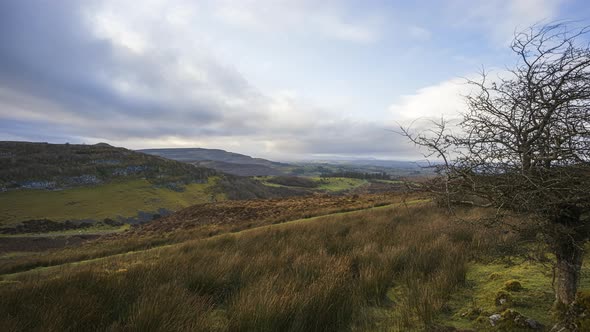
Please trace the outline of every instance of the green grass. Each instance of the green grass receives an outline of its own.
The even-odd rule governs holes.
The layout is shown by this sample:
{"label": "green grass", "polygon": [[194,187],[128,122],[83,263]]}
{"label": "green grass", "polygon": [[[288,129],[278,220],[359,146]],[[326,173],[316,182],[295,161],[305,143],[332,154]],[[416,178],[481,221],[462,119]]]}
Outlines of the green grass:
{"label": "green grass", "polygon": [[387,180],[379,179],[375,179],[371,181],[377,182],[389,184],[402,184],[406,182],[399,180]]}
{"label": "green grass", "polygon": [[[488,317],[495,313],[500,313],[506,309],[513,309],[526,316],[531,317],[546,325],[551,324],[551,316],[550,312],[554,298],[551,282],[552,278],[552,269],[546,265],[530,262],[523,262],[516,264],[506,264],[494,263],[490,264],[474,263],[470,264],[466,278],[466,287],[454,294],[449,304],[452,309],[453,315],[442,316],[443,322],[458,327],[475,327],[479,329],[489,327]],[[508,280],[518,280],[524,289],[518,291],[510,291],[506,289],[505,285]],[[510,302],[504,305],[497,305],[496,298],[501,292],[510,298]],[[481,313],[468,317],[467,312],[479,309]],[[483,317],[483,325],[477,322],[477,316]]]}
{"label": "green grass", "polygon": [[[554,300],[553,285],[552,257],[548,254],[550,258],[544,263],[537,261],[526,261],[521,258],[508,258],[498,259],[494,262],[471,262],[466,276],[466,286],[454,294],[448,304],[452,314],[440,315],[441,322],[459,328],[474,328],[478,330],[493,331],[489,325],[488,317],[492,314],[501,312],[506,309],[514,310],[527,317],[531,317],[547,326],[554,324],[551,312]],[[579,291],[590,291],[590,259],[586,259],[582,269]],[[517,280],[522,286],[522,290],[511,290],[506,288],[506,282]],[[507,294],[510,300],[506,305],[497,305],[496,299],[499,294]],[[472,312],[476,309],[482,312],[469,317],[468,312]],[[477,316],[481,316],[482,322],[477,322]]]}
{"label": "green grass", "polygon": [[319,184],[318,189],[331,192],[337,192],[349,190],[356,188],[367,183],[367,180],[360,179],[346,178],[329,177],[327,178],[314,178]]}
{"label": "green grass", "polygon": [[215,184],[216,178],[210,178],[208,183],[200,184],[188,184],[183,192],[179,192],[166,188],[157,187],[146,180],[135,180],[109,183],[104,185],[74,188],[57,191],[35,190],[19,190],[0,193],[0,226],[6,226],[26,220],[47,218],[56,221],[88,219],[101,220],[105,218],[130,217],[137,215],[138,211],[154,212],[161,208],[175,210],[195,204],[210,201],[209,189]]}
{"label": "green grass", "polygon": [[[361,186],[368,183],[368,180],[350,178],[330,177],[325,178],[315,177],[308,177],[312,180],[318,184],[318,186],[308,190],[312,191],[333,192],[341,192],[351,190]],[[271,176],[261,176],[255,178],[265,185],[271,187],[290,187],[283,185],[274,183],[267,181],[273,177]]]}

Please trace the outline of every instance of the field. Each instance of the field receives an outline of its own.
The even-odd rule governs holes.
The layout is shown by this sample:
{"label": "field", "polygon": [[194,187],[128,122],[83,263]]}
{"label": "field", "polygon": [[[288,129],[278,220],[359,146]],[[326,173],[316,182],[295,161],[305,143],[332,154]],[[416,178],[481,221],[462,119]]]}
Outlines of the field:
{"label": "field", "polygon": [[[0,290],[0,324],[8,331],[29,330],[198,331],[453,331],[453,327],[494,331],[487,317],[495,312],[512,317],[517,312],[550,328],[553,321],[550,311],[553,298],[551,283],[551,257],[542,245],[532,246],[517,234],[503,229],[493,230],[462,222],[419,197],[411,197],[406,201],[390,199],[391,205],[374,204],[358,211],[346,212],[344,200],[339,203],[341,210],[316,209],[330,215],[302,219],[296,210],[290,215],[266,219],[262,208],[248,220],[232,220],[227,213],[231,209],[220,204],[221,212],[214,219],[226,216],[225,222],[196,222],[186,231],[159,232],[162,241],[145,248],[131,248],[134,243],[151,232],[132,231],[78,247],[75,251],[89,256],[73,259],[73,250],[63,249],[52,252],[54,258],[70,256],[72,263],[53,261],[53,267],[30,269],[23,265],[11,274],[4,268]],[[191,220],[204,207],[184,210],[170,217],[169,224],[182,225],[180,219]],[[93,256],[90,252],[100,245],[114,247],[128,244],[125,250]],[[462,218],[486,216],[487,210],[472,209],[459,212]],[[507,318],[500,326],[505,331],[527,330]],[[581,289],[590,289],[589,267],[585,265]],[[165,238],[185,233],[173,243]],[[525,253],[538,259],[524,261]],[[499,304],[498,296],[509,300]],[[256,223],[257,217],[267,222]],[[513,287],[516,280],[521,287]]]}
{"label": "field", "polygon": [[[207,183],[200,184],[194,183],[186,185],[183,191],[177,191],[164,187],[160,187],[141,179],[126,181],[118,181],[101,185],[72,188],[55,191],[39,190],[18,190],[0,193],[0,197],[2,208],[0,212],[0,226],[5,226],[31,219],[48,219],[56,221],[93,219],[94,220],[101,220],[105,218],[130,217],[137,216],[139,211],[156,213],[160,208],[175,210],[191,205],[210,201],[209,189],[213,186],[217,178],[211,177]],[[217,199],[224,199],[220,194]]]}
{"label": "field", "polygon": [[[82,242],[78,233],[61,236],[51,233],[28,236],[19,235],[12,237],[4,236],[0,250],[0,269],[0,273],[16,272],[39,266],[49,266],[95,258],[181,242],[193,239],[206,238],[219,234],[235,232],[255,227],[280,223],[291,220],[377,207],[400,202],[402,198],[398,195],[376,195],[350,196],[338,196],[322,195],[282,199],[239,201],[228,201],[195,205],[168,216],[117,234],[104,235],[100,241],[90,241],[82,247],[69,248],[66,244],[69,239],[77,243]],[[57,248],[66,246],[62,251],[43,251],[49,247]],[[83,239],[94,239],[99,236],[93,233],[85,235]],[[14,251],[26,251],[15,258]]]}
{"label": "field", "polygon": [[[349,191],[360,187],[369,183],[367,180],[348,178],[340,178],[336,177],[332,178],[308,177],[296,178],[298,177],[276,177],[268,176],[266,177],[255,177],[264,184],[271,187],[297,187],[310,188],[314,191],[323,192],[335,193]],[[311,184],[302,186],[297,182],[293,183],[289,183],[288,179],[307,179]],[[280,179],[282,178],[286,180],[277,183],[276,179]]]}

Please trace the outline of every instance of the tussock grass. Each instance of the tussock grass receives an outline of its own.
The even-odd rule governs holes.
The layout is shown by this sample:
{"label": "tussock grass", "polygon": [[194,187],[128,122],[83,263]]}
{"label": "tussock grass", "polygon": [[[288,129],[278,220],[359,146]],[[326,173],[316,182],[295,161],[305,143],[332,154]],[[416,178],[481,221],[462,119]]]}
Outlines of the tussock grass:
{"label": "tussock grass", "polygon": [[[423,330],[435,324],[435,316],[445,309],[445,304],[454,290],[462,286],[465,281],[469,251],[486,250],[497,242],[499,238],[480,235],[471,227],[456,224],[440,210],[430,205],[378,209],[350,215],[328,216],[302,222],[282,224],[192,241],[154,251],[105,259],[100,262],[64,268],[51,274],[30,275],[0,286],[0,325],[9,330],[190,331],[333,331],[390,329],[397,330]],[[378,316],[375,312],[388,313]]]}
{"label": "tussock grass", "polygon": [[[400,197],[386,196],[364,196],[356,200],[349,197],[327,199],[334,204],[323,205],[325,201],[315,198],[304,198],[303,204],[295,200],[296,205],[282,205],[273,201],[252,201],[262,205],[261,210],[273,212],[265,217],[254,217],[243,214],[241,220],[232,219],[231,223],[219,224],[220,218],[227,217],[223,206],[215,205],[210,208],[220,213],[205,218],[203,225],[190,218],[194,216],[209,215],[213,211],[198,209],[194,213],[180,218],[182,222],[173,227],[165,226],[162,230],[161,225],[157,222],[145,225],[136,230],[122,235],[85,243],[80,247],[71,247],[43,252],[33,253],[17,257],[11,256],[0,256],[0,274],[16,273],[39,267],[47,267],[119,254],[183,242],[193,239],[208,238],[219,234],[240,232],[247,229],[286,222],[304,218],[311,218],[323,215],[338,213],[346,213],[360,210],[388,205],[400,201]],[[243,203],[227,203],[231,206],[243,206]],[[414,204],[425,201],[416,199],[409,202]]]}

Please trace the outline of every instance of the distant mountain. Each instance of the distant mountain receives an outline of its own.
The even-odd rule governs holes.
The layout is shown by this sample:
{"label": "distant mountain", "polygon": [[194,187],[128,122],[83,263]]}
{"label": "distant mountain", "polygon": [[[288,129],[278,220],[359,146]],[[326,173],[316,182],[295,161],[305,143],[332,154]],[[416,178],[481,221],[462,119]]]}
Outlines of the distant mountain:
{"label": "distant mountain", "polygon": [[242,176],[257,176],[280,175],[284,174],[284,169],[291,165],[259,158],[255,158],[245,155],[218,149],[192,148],[169,148],[167,149],[149,149],[137,150],[140,152],[158,156],[170,159],[194,164],[194,165],[212,168],[225,173]]}

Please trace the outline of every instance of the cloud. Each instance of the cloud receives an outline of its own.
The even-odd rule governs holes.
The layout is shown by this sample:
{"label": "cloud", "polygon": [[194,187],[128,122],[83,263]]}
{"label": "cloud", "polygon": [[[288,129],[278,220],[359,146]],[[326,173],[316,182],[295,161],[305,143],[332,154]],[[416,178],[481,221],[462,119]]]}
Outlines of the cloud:
{"label": "cloud", "polygon": [[421,88],[412,94],[401,96],[400,102],[393,104],[389,107],[392,117],[403,123],[407,123],[416,119],[425,119],[429,120],[438,119],[442,117],[452,119],[458,118],[462,112],[466,111],[466,104],[463,96],[468,95],[471,89],[466,83],[466,79],[455,78],[441,82],[437,84]]}
{"label": "cloud", "polygon": [[[159,1],[147,2],[136,10],[118,2],[64,2],[57,3],[1,2],[0,12],[10,14],[7,20],[0,20],[0,118],[2,122],[0,139],[18,139],[63,142],[67,141],[93,143],[102,141],[134,148],[154,146],[197,146],[225,148],[253,154],[286,158],[322,154],[402,156],[409,151],[396,143],[395,135],[380,124],[346,118],[338,110],[322,108],[300,96],[296,91],[263,92],[252,85],[240,71],[216,57],[206,34],[190,23],[197,19],[200,7],[187,2],[171,8]],[[340,40],[367,42],[375,38],[372,32],[336,16],[323,16],[319,14],[304,19],[322,29],[323,33]]]}
{"label": "cloud", "polygon": [[[383,68],[383,77],[395,72],[378,57],[400,53],[396,47],[412,47],[414,42],[423,42],[425,52],[435,30],[419,20],[394,18],[402,14],[379,12],[376,7],[360,8],[340,1],[234,1],[146,0],[141,3],[112,0],[64,1],[0,1],[0,138],[81,142],[105,141],[134,148],[157,146],[197,146],[223,148],[258,155],[282,157],[331,154],[403,157],[413,155],[412,148],[390,131],[397,121],[408,121],[417,117],[454,116],[463,106],[460,96],[464,91],[460,80],[453,79],[419,89],[402,97],[389,108],[390,120],[383,123],[363,117],[381,115],[389,97],[378,91],[359,92],[358,99],[354,90],[339,91],[336,80],[348,82],[358,79],[358,87],[386,91],[390,82],[382,77],[362,77],[372,68]],[[483,3],[455,0],[454,7],[463,19],[451,22],[457,27],[483,30],[493,38],[503,38],[526,12],[528,18],[523,22],[555,16],[557,1],[546,0],[537,8],[532,1],[495,1]],[[352,103],[326,107],[300,92],[326,99],[358,100],[356,112]],[[270,66],[265,75],[275,75],[270,79],[251,68],[275,61],[278,65]],[[310,67],[327,63],[327,69],[312,73]],[[289,86],[289,80],[305,82],[295,87]],[[369,107],[361,110],[369,97]]]}
{"label": "cloud", "polygon": [[518,31],[540,22],[546,22],[555,20],[559,13],[560,5],[566,0],[494,0],[484,1],[454,0],[447,5],[447,15],[452,25],[462,28],[473,28],[484,31],[488,34],[490,39],[498,45],[505,46],[514,36],[515,30]]}
{"label": "cloud", "polygon": [[330,1],[319,3],[315,1],[296,0],[268,1],[222,1],[212,7],[219,21],[242,28],[255,30],[259,33],[284,34],[300,34],[310,37],[322,36],[328,39],[356,43],[374,43],[380,39],[381,21],[376,15],[369,17],[356,17],[354,12],[347,12],[342,6],[336,6],[337,2]]}
{"label": "cloud", "polygon": [[82,127],[86,125],[109,135],[139,135],[143,127],[152,129],[143,131],[143,136],[156,135],[171,131],[185,134],[199,134],[223,131],[232,122],[242,122],[242,126],[230,130],[247,131],[250,123],[265,115],[257,110],[264,107],[265,97],[258,92],[235,70],[216,61],[205,53],[178,52],[164,47],[143,53],[126,43],[129,35],[136,35],[150,46],[162,41],[128,28],[114,16],[108,21],[126,33],[100,34],[81,13],[89,8],[49,6],[30,8],[28,3],[19,4],[3,2],[3,12],[11,12],[11,22],[4,21],[1,39],[4,46],[0,55],[0,93],[2,94],[0,116],[9,119],[26,117],[33,120]]}

